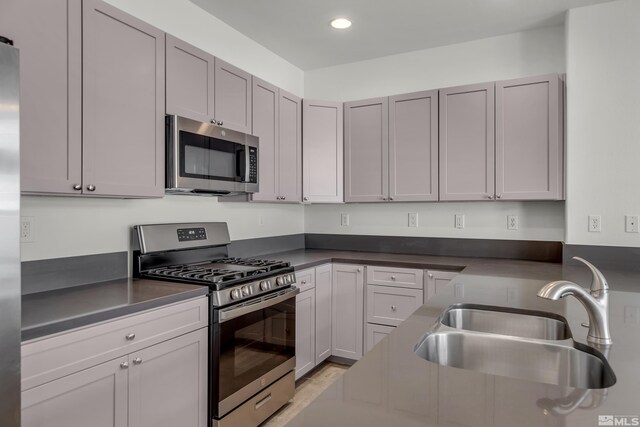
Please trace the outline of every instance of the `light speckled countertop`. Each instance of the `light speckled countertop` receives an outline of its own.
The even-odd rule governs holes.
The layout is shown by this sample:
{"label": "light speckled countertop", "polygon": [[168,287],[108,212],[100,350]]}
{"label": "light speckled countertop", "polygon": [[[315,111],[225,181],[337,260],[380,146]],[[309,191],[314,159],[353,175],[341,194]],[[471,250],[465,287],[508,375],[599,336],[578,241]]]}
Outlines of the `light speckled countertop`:
{"label": "light speckled countertop", "polygon": [[[523,261],[451,258],[305,250],[270,255],[265,257],[289,260],[300,269],[328,262],[350,262],[368,264],[377,262],[434,269],[438,266],[465,267],[449,286],[423,306],[369,352],[316,400],[291,421],[290,426],[498,426],[502,427],[521,426],[598,426],[598,415],[640,415],[640,324],[631,313],[640,308],[640,273],[602,269],[610,284],[610,322],[613,345],[607,357],[617,377],[617,383],[608,389],[595,391],[575,389],[442,366],[420,359],[413,351],[414,347],[430,329],[444,309],[453,304],[470,303],[538,310],[556,313],[566,318],[576,341],[586,343],[587,329],[580,324],[588,319],[586,311],[574,297],[568,297],[558,301],[548,301],[537,297],[537,292],[547,281],[565,279],[589,286],[590,274],[587,268]],[[577,396],[581,399],[575,409],[570,407]],[[557,405],[556,409],[548,407],[550,402]]]}

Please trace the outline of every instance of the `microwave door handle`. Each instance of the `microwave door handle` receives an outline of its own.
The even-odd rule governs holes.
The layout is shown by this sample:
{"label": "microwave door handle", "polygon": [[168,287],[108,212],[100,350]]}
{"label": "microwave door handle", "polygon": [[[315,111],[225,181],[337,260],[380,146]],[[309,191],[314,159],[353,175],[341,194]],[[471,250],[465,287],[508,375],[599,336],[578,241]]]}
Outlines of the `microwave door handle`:
{"label": "microwave door handle", "polygon": [[240,182],[248,182],[249,178],[248,176],[249,166],[248,168],[249,157],[246,152],[246,145],[237,151],[236,158],[236,164],[237,176]]}

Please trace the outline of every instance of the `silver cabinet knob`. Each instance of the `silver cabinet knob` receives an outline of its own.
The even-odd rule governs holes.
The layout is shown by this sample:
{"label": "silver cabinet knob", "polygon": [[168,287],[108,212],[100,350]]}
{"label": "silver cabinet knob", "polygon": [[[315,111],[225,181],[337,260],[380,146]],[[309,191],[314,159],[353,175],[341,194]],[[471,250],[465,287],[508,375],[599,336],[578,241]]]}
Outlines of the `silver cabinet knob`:
{"label": "silver cabinet knob", "polygon": [[217,125],[222,126],[223,125],[223,121],[217,121]]}
{"label": "silver cabinet knob", "polygon": [[434,277],[432,273],[429,273],[428,276],[428,278],[432,279]]}
{"label": "silver cabinet knob", "polygon": [[95,185],[89,184],[91,185],[87,185],[87,190],[90,191],[95,191],[96,189]]}
{"label": "silver cabinet knob", "polygon": [[140,365],[142,363],[142,359],[138,357],[134,359],[133,358],[133,363],[136,365]]}
{"label": "silver cabinet knob", "polygon": [[386,197],[382,197],[383,202],[384,201],[387,201],[387,198]]}
{"label": "silver cabinet knob", "polygon": [[281,200],[286,200],[286,196],[282,196]]}
{"label": "silver cabinet knob", "polygon": [[496,195],[497,200],[498,199],[501,199],[502,197],[502,195]]}
{"label": "silver cabinet knob", "polygon": [[389,197],[389,201],[393,201],[395,199],[393,197]]}
{"label": "silver cabinet knob", "polygon": [[129,367],[129,363],[125,361],[120,364],[121,369],[127,369]]}
{"label": "silver cabinet knob", "polygon": [[72,188],[77,191],[80,191],[82,188],[81,184],[74,184]]}
{"label": "silver cabinet knob", "polygon": [[391,276],[391,280],[395,281],[396,280],[396,276]]}
{"label": "silver cabinet knob", "polygon": [[307,281],[303,280],[301,282],[302,285],[306,284],[306,282]]}
{"label": "silver cabinet knob", "polygon": [[215,119],[212,119],[210,122],[210,123],[215,125],[217,122]]}
{"label": "silver cabinet knob", "polygon": [[394,305],[391,305],[391,310],[395,312],[397,309],[398,308]]}
{"label": "silver cabinet knob", "polygon": [[135,339],[135,333],[130,333],[125,336],[126,340],[130,341],[134,339]]}
{"label": "silver cabinet knob", "polygon": [[303,197],[304,202],[305,201],[308,201],[310,199],[307,197]]}
{"label": "silver cabinet knob", "polygon": [[363,270],[361,268],[357,268],[357,272],[361,272]]}
{"label": "silver cabinet knob", "polygon": [[494,199],[493,198],[493,196],[491,195],[487,195],[487,198],[490,200]]}

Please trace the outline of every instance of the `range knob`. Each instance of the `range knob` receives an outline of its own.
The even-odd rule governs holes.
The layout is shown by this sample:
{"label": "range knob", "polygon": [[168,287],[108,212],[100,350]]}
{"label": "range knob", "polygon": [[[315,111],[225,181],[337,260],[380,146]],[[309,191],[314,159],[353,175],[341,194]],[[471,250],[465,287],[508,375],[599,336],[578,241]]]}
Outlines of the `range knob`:
{"label": "range knob", "polygon": [[261,281],[259,285],[260,289],[263,291],[265,291],[269,289],[270,288],[269,284],[270,285],[268,281]]}
{"label": "range knob", "polygon": [[242,285],[241,290],[243,296],[248,296],[250,294],[249,289],[247,286],[243,286]]}
{"label": "range knob", "polygon": [[241,298],[242,295],[240,289],[236,289],[238,288],[231,290],[230,297],[233,301],[234,300]]}
{"label": "range knob", "polygon": [[282,277],[277,277],[276,280],[276,284],[279,286],[281,286],[285,284],[284,277],[280,276]]}

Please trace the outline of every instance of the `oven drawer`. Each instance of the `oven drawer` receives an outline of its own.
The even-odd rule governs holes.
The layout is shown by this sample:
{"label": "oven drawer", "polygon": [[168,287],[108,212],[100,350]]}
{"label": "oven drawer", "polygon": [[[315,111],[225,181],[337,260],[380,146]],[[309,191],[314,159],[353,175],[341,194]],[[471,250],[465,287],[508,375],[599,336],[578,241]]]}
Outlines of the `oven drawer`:
{"label": "oven drawer", "polygon": [[294,397],[295,387],[294,372],[292,371],[238,407],[221,420],[213,420],[213,427],[256,426],[260,424],[290,400]]}
{"label": "oven drawer", "polygon": [[423,289],[423,270],[415,269],[375,266],[367,266],[367,284],[372,285],[378,285],[399,287],[419,289]]}
{"label": "oven drawer", "polygon": [[367,290],[367,322],[383,325],[393,326],[397,326],[423,304],[423,291],[414,289],[398,288],[383,286],[368,285]]}
{"label": "oven drawer", "polygon": [[298,271],[295,273],[296,279],[296,286],[300,289],[300,293],[315,287],[315,268],[311,268],[304,270]]}
{"label": "oven drawer", "polygon": [[51,336],[27,342],[22,345],[22,391],[44,383],[152,345],[192,331],[208,325],[208,297],[193,299],[136,314],[111,320]]}

